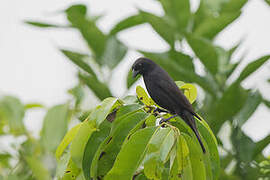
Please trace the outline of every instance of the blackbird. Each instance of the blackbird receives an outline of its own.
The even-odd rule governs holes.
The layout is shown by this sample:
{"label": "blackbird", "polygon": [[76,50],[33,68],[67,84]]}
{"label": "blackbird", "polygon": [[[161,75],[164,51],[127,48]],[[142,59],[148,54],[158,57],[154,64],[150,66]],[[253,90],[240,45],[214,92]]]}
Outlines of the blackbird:
{"label": "blackbird", "polygon": [[201,140],[200,135],[197,129],[195,121],[194,116],[201,120],[201,119],[194,111],[192,106],[188,100],[178,87],[174,81],[165,70],[161,68],[158,64],[147,58],[142,57],[137,59],[134,63],[132,67],[132,72],[134,79],[140,73],[143,77],[145,85],[149,94],[156,104],[165,109],[174,116],[167,119],[162,119],[160,123],[165,122],[174,117],[179,116],[184,120],[193,131],[197,138],[202,149],[203,153],[205,153],[205,148]]}

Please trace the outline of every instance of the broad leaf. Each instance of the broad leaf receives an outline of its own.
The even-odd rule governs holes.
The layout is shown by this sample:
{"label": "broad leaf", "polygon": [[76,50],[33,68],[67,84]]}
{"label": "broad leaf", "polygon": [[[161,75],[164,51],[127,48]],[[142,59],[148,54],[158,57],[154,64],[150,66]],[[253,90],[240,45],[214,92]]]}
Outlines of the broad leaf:
{"label": "broad leaf", "polygon": [[137,86],[136,89],[136,93],[138,98],[141,102],[147,106],[153,106],[157,104],[150,98],[146,92],[141,86]]}
{"label": "broad leaf", "polygon": [[197,36],[201,36],[210,39],[212,39],[220,32],[231,23],[239,17],[241,13],[240,14],[240,11],[238,12],[224,13],[218,16],[219,17],[214,17],[212,16],[206,19],[201,23],[199,25],[194,32]]}
{"label": "broad leaf", "polygon": [[260,154],[261,154],[264,149],[270,144],[270,135],[269,135],[265,137],[261,140],[257,142],[256,143],[255,148],[253,154],[253,158],[254,158]]}
{"label": "broad leaf", "polygon": [[175,22],[178,26],[178,27],[181,31],[185,31],[190,19],[191,15],[190,7],[190,3],[189,0],[180,0],[182,1],[176,0],[160,0],[161,3],[167,15],[171,17]]}
{"label": "broad leaf", "polygon": [[206,180],[206,172],[205,167],[203,161],[203,155],[202,151],[201,151],[199,146],[187,135],[183,133],[182,133],[188,145],[189,149],[189,155],[192,169],[193,177],[194,179],[199,180]]}
{"label": "broad leaf", "polygon": [[72,160],[76,165],[77,167],[81,168],[82,166],[82,162],[83,158],[84,150],[88,141],[88,140],[94,131],[98,131],[97,130],[94,126],[93,123],[91,123],[87,120],[83,122],[79,128],[78,131],[73,139],[72,143],[70,147],[70,151]]}
{"label": "broad leaf", "polygon": [[100,100],[102,100],[108,97],[112,96],[112,95],[108,87],[105,83],[99,81],[96,77],[92,76],[89,76],[82,74],[77,75],[79,76],[79,77],[89,88]]}
{"label": "broad leaf", "polygon": [[49,109],[44,119],[43,123],[43,127],[41,133],[41,142],[44,148],[49,151],[54,152],[64,136],[67,130],[68,120],[69,107],[67,103],[62,105],[58,105],[53,107]]}
{"label": "broad leaf", "polygon": [[25,128],[23,123],[24,113],[24,107],[20,100],[14,97],[10,96],[5,96],[0,98],[0,120],[2,121],[3,125],[6,123],[8,123],[10,129],[10,133],[17,135],[23,134],[25,132]]}
{"label": "broad leaf", "polygon": [[107,66],[112,69],[116,66],[117,66],[119,62],[123,59],[127,52],[127,47],[117,39],[113,36],[111,36],[107,41],[105,50],[101,58],[101,62],[102,64]]}
{"label": "broad leaf", "polygon": [[250,138],[246,135],[244,133],[239,127],[237,127],[233,129],[233,132],[231,136],[232,141],[234,148],[234,149],[236,152],[236,156],[237,160],[241,162],[245,162],[247,163],[252,161],[253,154],[255,149],[255,144],[252,140],[251,138]]}
{"label": "broad leaf", "polygon": [[270,56],[270,55],[266,55],[268,56],[264,56],[248,64],[243,70],[237,80],[237,82],[242,82],[244,80],[253,73],[257,70],[265,63],[269,60]]}
{"label": "broad leaf", "polygon": [[191,104],[196,100],[197,96],[197,89],[194,85],[187,83],[183,83],[183,85],[181,81],[176,81],[176,83],[180,89],[182,89],[184,92],[184,94],[187,98]]}
{"label": "broad leaf", "polygon": [[145,19],[146,23],[147,21],[157,33],[171,46],[174,47],[174,31],[172,27],[166,21],[160,17],[150,13],[144,11],[140,11],[141,16]]}
{"label": "broad leaf", "polygon": [[84,150],[84,152],[82,164],[82,168],[85,179],[90,179],[91,175],[90,174],[90,168],[95,154],[99,146],[105,139],[108,135],[110,131],[110,125],[111,123],[107,121],[104,121],[100,126],[99,130],[94,132],[89,139]]}
{"label": "broad leaf", "polygon": [[56,150],[55,155],[57,159],[61,159],[60,158],[64,151],[67,147],[72,141],[77,133],[79,129],[82,124],[81,122],[80,124],[78,124],[68,131],[64,137],[61,142],[58,146]]}
{"label": "broad leaf", "polygon": [[148,148],[145,156],[144,165],[144,174],[150,179],[161,179],[162,171],[164,167],[164,163],[166,162],[171,149],[175,142],[175,136],[174,131],[170,128],[161,128],[156,131],[156,132],[152,137],[148,145]]}
{"label": "broad leaf", "polygon": [[[214,106],[210,113],[207,115],[211,126],[213,130],[214,133],[217,133],[220,128],[225,121],[228,120],[232,120],[232,119],[240,110],[244,105],[246,101],[247,97],[247,91],[242,88],[239,84],[235,83],[228,87],[224,92],[222,97],[217,101],[216,101]],[[218,121],[215,120],[218,119]]]}
{"label": "broad leaf", "polygon": [[119,22],[111,29],[110,34],[110,35],[114,35],[117,34],[117,33],[132,27],[145,23],[147,21],[140,15],[142,14],[137,14],[135,15],[127,17],[129,18],[124,19]]}
{"label": "broad leaf", "polygon": [[74,163],[79,167],[81,167],[85,148],[89,139],[94,132],[98,130],[100,124],[104,121],[107,116],[113,109],[118,107],[120,105],[117,99],[112,97],[104,100],[100,105],[96,107],[96,109],[92,111],[88,118],[82,123],[79,129],[72,142],[70,149],[71,157]]}
{"label": "broad leaf", "polygon": [[49,173],[48,171],[39,160],[33,157],[26,157],[26,161],[28,165],[32,171],[32,172],[34,176],[37,180],[50,180],[53,178],[51,178]]}
{"label": "broad leaf", "polygon": [[96,76],[95,72],[94,72],[89,64],[84,61],[84,58],[88,57],[87,56],[87,55],[71,51],[67,50],[61,49],[61,51],[66,57],[79,67],[91,75],[95,77],[96,77]]}
{"label": "broad leaf", "polygon": [[108,139],[107,143],[106,144],[102,149],[102,151],[99,157],[98,168],[98,176],[102,177],[107,174],[110,169],[112,168],[118,154],[124,141],[128,135],[131,129],[133,129],[138,123],[146,118],[147,114],[143,112],[139,111],[135,112],[123,117],[124,116],[117,117],[113,123],[114,127],[111,131],[107,139]]}
{"label": "broad leaf", "polygon": [[235,121],[239,127],[243,127],[242,126],[251,116],[255,111],[259,105],[262,101],[262,98],[259,92],[257,91],[253,93],[251,92],[249,93],[245,104],[238,114],[235,117]]}
{"label": "broad leaf", "polygon": [[133,176],[135,172],[139,166],[143,158],[148,144],[150,140],[156,129],[156,127],[150,127],[138,131],[131,136],[127,143],[125,143],[118,155],[115,162],[113,167],[105,177],[104,179],[106,180],[123,179],[132,179]]}
{"label": "broad leaf", "polygon": [[214,46],[213,47],[212,43],[202,38],[197,37],[189,35],[187,36],[187,40],[192,49],[196,55],[204,65],[207,70],[213,74],[213,75],[217,73],[218,69],[218,56]]}
{"label": "broad leaf", "polygon": [[[106,43],[106,38],[107,38],[101,30],[96,26],[96,22],[93,20],[87,18],[86,15],[87,10],[86,6],[82,5],[73,5],[66,10],[67,17],[72,26],[78,29],[86,41],[88,45],[93,51],[94,55],[99,59],[102,55],[104,51]],[[100,64],[101,64],[100,61],[96,61]]]}

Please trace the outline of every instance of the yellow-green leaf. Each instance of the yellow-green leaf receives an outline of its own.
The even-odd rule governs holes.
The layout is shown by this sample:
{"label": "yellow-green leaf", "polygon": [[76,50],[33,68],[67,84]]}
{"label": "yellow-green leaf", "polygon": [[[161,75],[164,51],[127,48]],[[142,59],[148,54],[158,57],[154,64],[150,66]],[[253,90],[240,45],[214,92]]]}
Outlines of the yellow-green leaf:
{"label": "yellow-green leaf", "polygon": [[177,86],[181,89],[184,90],[184,94],[187,98],[191,104],[196,100],[197,96],[197,89],[194,85],[189,83],[185,83],[181,81],[176,81]]}
{"label": "yellow-green leaf", "polygon": [[152,106],[157,104],[148,96],[148,95],[144,89],[145,88],[140,87],[142,86],[137,86],[136,89],[136,93],[140,101],[146,105],[147,106]]}
{"label": "yellow-green leaf", "polygon": [[88,140],[93,132],[97,130],[93,125],[94,124],[90,122],[86,120],[86,121],[83,122],[77,131],[78,131],[75,136],[72,142],[70,149],[71,157],[74,163],[79,167],[83,166],[82,165],[81,161],[82,162],[84,150],[88,141]]}
{"label": "yellow-green leaf", "polygon": [[36,178],[34,179],[41,180],[51,180],[52,178],[50,176],[48,171],[40,161],[34,157],[26,157],[26,161],[32,171],[33,175]]}
{"label": "yellow-green leaf", "polygon": [[78,124],[75,126],[69,131],[68,132],[64,137],[63,139],[57,148],[55,155],[57,159],[59,159],[66,148],[71,142],[74,138],[78,131],[82,123]]}

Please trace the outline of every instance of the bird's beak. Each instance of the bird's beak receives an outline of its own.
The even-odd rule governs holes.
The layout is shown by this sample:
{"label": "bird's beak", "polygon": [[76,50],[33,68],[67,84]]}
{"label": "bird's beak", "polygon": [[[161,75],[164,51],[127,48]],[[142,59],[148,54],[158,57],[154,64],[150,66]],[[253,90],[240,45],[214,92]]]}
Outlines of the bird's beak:
{"label": "bird's beak", "polygon": [[132,72],[132,77],[135,78],[139,73],[140,72],[133,69]]}

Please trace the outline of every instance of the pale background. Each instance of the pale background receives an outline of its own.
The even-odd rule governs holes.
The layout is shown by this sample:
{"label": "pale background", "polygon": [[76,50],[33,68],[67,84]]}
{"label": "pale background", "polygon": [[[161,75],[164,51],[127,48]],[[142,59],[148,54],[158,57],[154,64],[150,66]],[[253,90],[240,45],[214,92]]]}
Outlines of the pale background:
{"label": "pale background", "polygon": [[[160,5],[153,0],[87,0],[82,1],[68,0],[0,0],[0,95],[14,95],[20,98],[23,103],[39,102],[48,107],[57,104],[66,102],[70,97],[66,92],[77,83],[76,74],[77,70],[75,66],[68,61],[58,50],[59,47],[66,47],[81,51],[87,51],[87,47],[77,31],[73,30],[55,29],[51,29],[47,30],[35,28],[24,24],[23,20],[39,20],[63,24],[67,23],[64,14],[62,11],[70,5],[76,3],[83,3],[88,5],[90,14],[98,15],[102,14],[106,15],[99,21],[99,25],[105,33],[119,20],[131,14],[136,14],[137,7],[158,14],[162,14]],[[243,44],[238,53],[239,56],[243,52],[247,53],[244,64],[261,56],[266,54],[270,54],[270,7],[265,4],[263,0],[252,0],[244,7],[242,16],[222,33],[217,38],[216,43],[229,48],[240,40],[244,40]],[[127,30],[119,34],[119,38],[126,44],[135,49],[137,48],[154,51],[159,51],[166,50],[168,47],[166,43],[160,39],[158,35],[154,33],[149,25],[141,25],[139,28]],[[270,133],[270,111],[262,104],[242,129],[255,140],[259,140]],[[125,58],[128,60],[118,66],[114,73],[111,85],[115,96],[121,96],[125,91],[123,73],[127,73],[129,65],[140,55],[131,50]],[[268,63],[256,73],[256,74],[243,83],[245,87],[254,87],[259,89],[266,98],[270,99],[270,83],[265,83],[266,79],[270,78],[270,64]],[[26,113],[25,122],[28,129],[37,135],[44,115],[44,110],[37,110]],[[192,9],[196,9],[198,5],[197,1],[193,0]],[[265,151],[265,154],[270,154],[270,149]]]}

